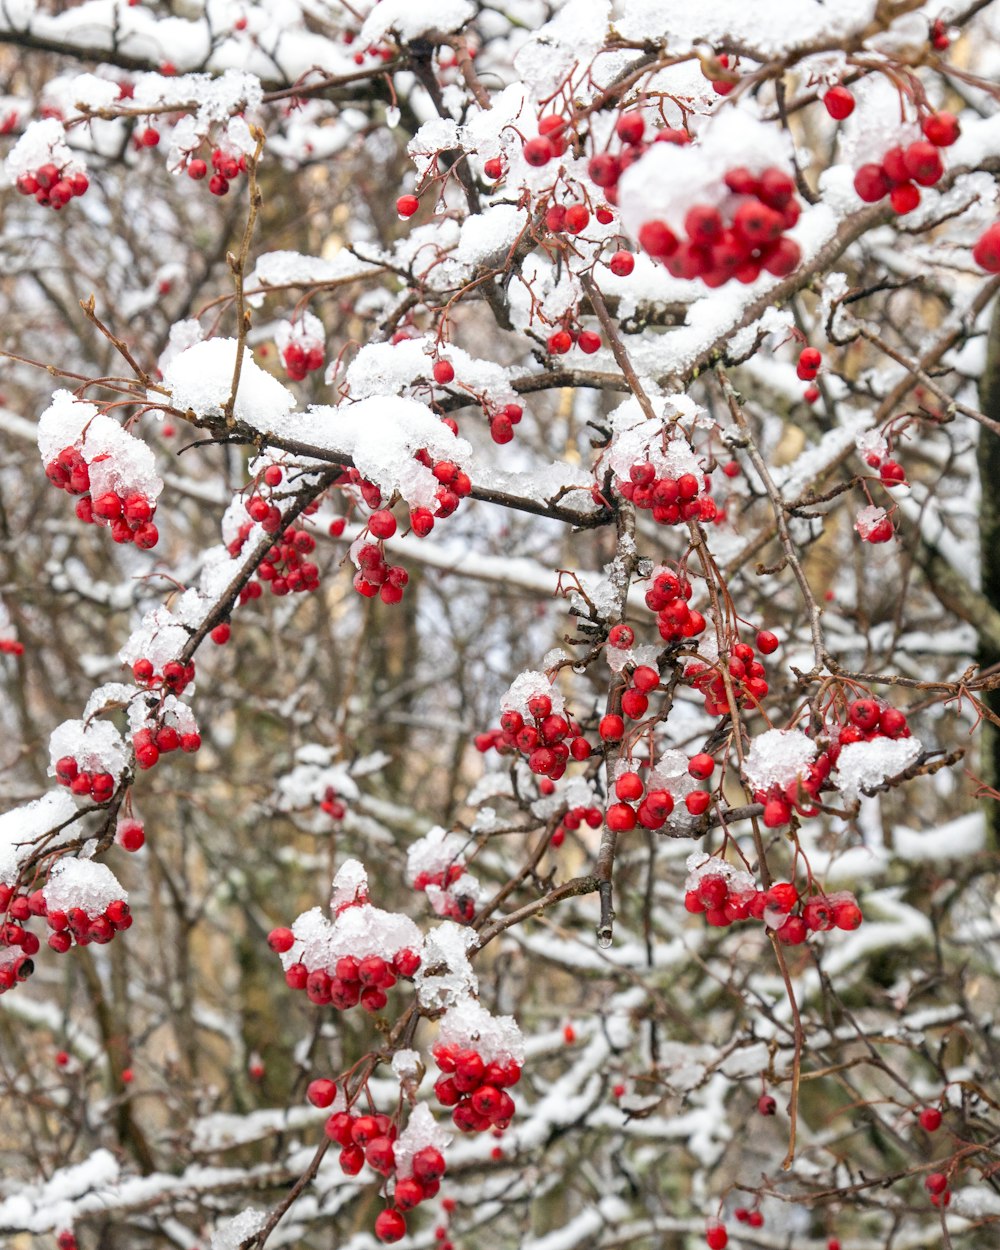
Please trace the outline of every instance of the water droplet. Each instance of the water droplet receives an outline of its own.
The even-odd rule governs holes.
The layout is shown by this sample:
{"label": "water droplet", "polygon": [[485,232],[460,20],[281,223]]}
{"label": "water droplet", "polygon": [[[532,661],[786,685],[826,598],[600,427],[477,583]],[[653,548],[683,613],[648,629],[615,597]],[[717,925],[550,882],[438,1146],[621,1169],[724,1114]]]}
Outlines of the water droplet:
{"label": "water droplet", "polygon": [[598,944],[600,948],[607,949],[612,945],[612,937],[610,932],[606,931],[602,931],[598,933]]}

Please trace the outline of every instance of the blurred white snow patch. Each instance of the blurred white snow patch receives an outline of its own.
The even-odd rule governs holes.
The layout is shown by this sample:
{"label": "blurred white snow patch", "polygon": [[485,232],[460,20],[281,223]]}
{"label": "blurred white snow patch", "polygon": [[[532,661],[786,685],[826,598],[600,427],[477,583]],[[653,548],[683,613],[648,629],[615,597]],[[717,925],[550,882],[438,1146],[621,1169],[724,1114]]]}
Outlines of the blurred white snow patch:
{"label": "blurred white snow patch", "polygon": [[127,902],[127,893],[106,865],[89,860],[67,857],[58,861],[53,867],[43,891],[45,902],[50,909],[66,912],[73,908],[80,908],[91,918],[104,913],[110,904],[119,900]]}
{"label": "blurred white snow patch", "polygon": [[769,730],[754,738],[744,763],[744,772],[748,782],[754,790],[767,790],[776,785],[784,788],[806,773],[817,752],[817,744],[800,730]]}
{"label": "blurred white snow patch", "polygon": [[[0,814],[0,883],[11,885],[16,880],[21,864],[32,852],[32,842],[77,815],[77,806],[67,789],[60,788],[51,791],[25,805]],[[47,843],[49,850],[75,835],[74,827],[70,826],[62,832],[62,838]]]}
{"label": "blurred white snow patch", "polygon": [[36,1184],[20,1184],[18,1193],[0,1201],[0,1226],[34,1232],[46,1232],[73,1225],[73,1200],[116,1185],[120,1176],[119,1164],[109,1150],[99,1147],[83,1162],[56,1170],[49,1179]]}
{"label": "blurred white snow patch", "polygon": [[239,1250],[242,1244],[262,1229],[268,1218],[268,1213],[256,1208],[248,1208],[219,1226],[211,1238],[210,1250]]}
{"label": "blurred white snow patch", "polygon": [[984,814],[980,811],[965,815],[934,829],[924,830],[914,830],[904,826],[894,828],[892,836],[894,856],[909,861],[946,860],[971,857],[982,852],[986,844]]}
{"label": "blurred white snow patch", "polygon": [[408,42],[432,31],[448,33],[457,31],[475,16],[475,7],[467,0],[381,0],[365,20],[359,38],[362,46],[379,42],[391,31],[396,32],[402,42]]}
{"label": "blurred white snow patch", "polygon": [[921,741],[915,737],[896,739],[877,737],[869,741],[850,743],[841,748],[833,781],[846,799],[850,801],[860,797],[862,790],[868,790],[881,784],[887,779],[903,772],[917,761],[923,749]]}
{"label": "blurred white snow patch", "polygon": [[422,963],[414,978],[421,1005],[431,1009],[451,1006],[460,1001],[467,1000],[479,986],[467,953],[478,944],[476,932],[450,921],[445,921],[427,934],[423,942]]}
{"label": "blurred white snow patch", "polygon": [[[173,404],[182,410],[189,409],[202,417],[219,416],[231,393],[236,355],[237,339],[217,338],[198,343],[181,352],[168,362],[163,374],[163,384],[171,391]],[[256,364],[251,349],[244,347],[239,386],[233,414],[236,420],[264,428],[276,418],[286,416],[295,406],[295,398],[279,381]],[[149,398],[155,403],[159,397],[153,391]]]}
{"label": "blurred white snow patch", "polygon": [[536,97],[543,98],[578,64],[587,64],[603,45],[608,35],[611,5],[607,0],[567,0],[549,21],[538,30],[518,51],[514,59],[515,68],[520,78],[535,88]]}
{"label": "blurred white snow patch", "polygon": [[426,1147],[433,1147],[443,1153],[452,1140],[452,1134],[436,1122],[425,1102],[418,1102],[410,1116],[406,1127],[396,1140],[394,1153],[397,1179],[412,1175],[412,1161],[415,1154]]}

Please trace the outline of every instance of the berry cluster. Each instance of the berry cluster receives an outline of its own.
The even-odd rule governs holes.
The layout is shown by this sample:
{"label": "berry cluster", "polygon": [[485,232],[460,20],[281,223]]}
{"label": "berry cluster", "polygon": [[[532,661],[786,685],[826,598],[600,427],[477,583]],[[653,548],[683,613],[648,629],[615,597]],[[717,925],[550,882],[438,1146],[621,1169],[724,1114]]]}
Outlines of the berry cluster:
{"label": "berry cluster", "polygon": [[759,1228],[765,1224],[763,1213],[757,1209],[750,1209],[739,1207],[734,1210],[733,1215],[737,1222],[747,1224],[752,1228]]}
{"label": "berry cluster", "polygon": [[[727,665],[730,682],[737,705],[756,708],[768,693],[769,688],[764,667],[756,657],[754,647],[746,643],[737,643],[732,649]],[[720,667],[693,660],[685,669],[685,678],[705,697],[705,707],[710,715],[719,716],[728,714],[730,710],[725,680]],[[761,631],[757,637],[757,647],[763,655],[772,652],[778,644],[776,636],[767,631]]]}
{"label": "berry cluster", "polygon": [[276,338],[289,379],[295,381],[303,380],[307,374],[320,369],[324,362],[324,333],[322,324],[316,316],[306,313],[293,324],[284,323]]}
{"label": "berry cluster", "polygon": [[683,639],[696,637],[704,631],[706,622],[702,614],[687,605],[693,593],[690,582],[684,577],[667,570],[662,570],[656,573],[652,584],[645,593],[645,601],[648,608],[656,613],[659,632],[662,639],[669,643],[679,642]]}
{"label": "berry cluster", "polygon": [[686,473],[676,478],[669,476],[658,476],[656,467],[647,461],[631,465],[628,480],[617,479],[616,486],[620,494],[634,503],[638,509],[651,512],[653,519],[660,524],[677,525],[693,520],[714,521],[719,515],[719,509],[707,492],[711,489],[710,479],[706,476],[700,479],[694,473]]}
{"label": "berry cluster", "polygon": [[783,945],[801,945],[810,932],[824,932],[836,928],[849,931],[858,928],[862,921],[862,915],[854,895],[846,891],[828,895],[817,893],[807,897],[800,895],[793,883],[777,882],[766,891],[758,889],[746,874],[732,870],[729,865],[709,862],[698,867],[689,878],[684,900],[685,909],[692,914],[703,914],[711,927],[725,928],[735,922],[750,919],[762,920]]}
{"label": "berry cluster", "polygon": [[601,336],[595,332],[588,330],[579,330],[568,324],[550,334],[547,340],[547,348],[550,353],[555,355],[568,353],[575,344],[586,354],[593,354],[601,347]]}
{"label": "berry cluster", "polygon": [[516,1104],[507,1090],[517,1084],[521,1076],[521,1065],[513,1059],[487,1061],[474,1046],[438,1043],[432,1051],[442,1075],[434,1085],[435,1093],[441,1105],[452,1109],[452,1121],[462,1132],[471,1133],[507,1128],[514,1114]]}
{"label": "berry cluster", "polygon": [[[393,1207],[382,1212],[375,1221],[375,1233],[381,1241],[390,1242],[399,1240],[407,1232],[403,1215],[437,1194],[447,1165],[442,1154],[434,1145],[426,1145],[414,1151],[402,1171],[396,1157],[398,1138],[397,1125],[382,1113],[358,1114],[343,1109],[333,1111],[324,1125],[325,1135],[340,1146],[339,1164],[345,1175],[356,1176],[366,1163],[383,1177],[394,1180]],[[338,1099],[335,1081],[321,1078],[310,1082],[306,1096],[313,1105],[324,1109],[335,1105]]]}
{"label": "berry cluster", "polygon": [[863,741],[871,741],[877,738],[902,739],[911,737],[911,731],[905,714],[897,708],[871,698],[859,698],[851,702],[847,708],[848,722],[840,727],[837,742],[829,747],[826,753],[832,766],[836,764],[841,748],[848,744]]}
{"label": "berry cluster", "polygon": [[21,173],[16,180],[16,187],[22,195],[33,196],[38,204],[59,210],[67,204],[72,198],[84,195],[89,187],[89,180],[82,170],[73,171],[65,166],[61,169],[53,163],[47,163],[35,170]]}
{"label": "berry cluster", "polygon": [[55,767],[55,773],[57,781],[79,797],[91,796],[96,803],[107,803],[114,793],[115,781],[113,776],[103,771],[97,771],[90,768],[81,769],[78,760],[72,756],[64,756],[57,760]]}
{"label": "berry cluster", "polygon": [[148,689],[162,688],[176,695],[180,695],[195,678],[195,665],[193,661],[183,664],[175,659],[164,664],[161,672],[157,674],[153,663],[147,658],[139,658],[132,665],[133,677],[138,684]]}
{"label": "berry cluster", "polygon": [[889,196],[893,209],[901,216],[913,210],[921,203],[920,187],[934,186],[943,177],[944,167],[940,149],[951,145],[959,138],[960,130],[958,119],[952,113],[940,112],[923,117],[921,127],[925,138],[911,143],[906,147],[898,146],[889,150],[879,163],[864,164],[855,174],[854,187],[859,197],[867,203],[877,202]]}
{"label": "berry cluster", "polygon": [[514,437],[513,427],[521,422],[523,415],[523,408],[517,403],[508,403],[492,413],[488,413],[490,434],[493,441],[499,445],[509,443]]}
{"label": "berry cluster", "polygon": [[[112,940],[116,932],[128,929],[133,922],[128,905],[123,899],[112,900],[102,911],[88,911],[81,907],[60,908],[50,907],[46,900],[44,888],[28,893],[17,893],[12,886],[0,884],[0,914],[7,916],[0,928],[0,948],[20,948],[20,958],[29,960],[41,948],[38,936],[25,926],[34,918],[44,918],[50,931],[47,944],[58,953],[66,953],[73,945],[106,944]],[[0,992],[10,988],[15,980],[25,980],[31,969],[19,976],[16,961],[0,964]]]}
{"label": "berry cluster", "polygon": [[635,828],[637,823],[646,829],[656,830],[663,826],[674,809],[674,799],[670,792],[661,788],[648,791],[637,771],[629,770],[620,773],[615,782],[615,795],[618,801],[608,807],[605,817],[608,828],[616,832],[626,832]]}
{"label": "berry cluster", "polygon": [[[649,695],[659,687],[660,677],[658,670],[648,665],[638,665],[626,670],[629,686],[622,692],[621,703],[622,714],[630,720],[639,720],[646,715],[649,704]],[[609,632],[609,644],[616,630],[630,628],[626,626],[616,626]]]}
{"label": "berry cluster", "polygon": [[465,861],[455,862],[436,872],[422,871],[417,873],[411,884],[416,891],[433,892],[433,904],[437,914],[467,924],[471,922],[475,914],[475,899],[469,895],[453,889],[466,875]]}
{"label": "berry cluster", "polygon": [[476,736],[475,745],[483,753],[493,748],[502,753],[515,751],[523,754],[530,769],[535,774],[555,781],[562,777],[570,758],[581,761],[589,757],[592,749],[578,723],[564,715],[553,712],[551,696],[538,691],[527,700],[528,718],[512,707],[501,714],[500,727]]}
{"label": "berry cluster", "polygon": [[167,754],[179,749],[185,753],[195,753],[201,748],[201,737],[198,732],[191,730],[184,731],[176,724],[168,723],[167,718],[175,719],[173,713],[163,712],[163,722],[156,728],[143,728],[136,731],[132,739],[136,762],[140,770],[147,770],[155,766],[162,754]]}
{"label": "berry cluster", "polygon": [[[554,234],[564,233],[578,236],[589,224],[591,215],[587,205],[580,203],[572,203],[567,205],[552,204],[547,209],[544,217],[546,228]],[[604,205],[595,210],[595,217],[599,224],[605,225],[610,224],[613,219],[613,213]]]}
{"label": "berry cluster", "polygon": [[321,810],[333,820],[338,821],[342,819],[346,813],[346,806],[333,787],[328,785],[320,805]]}
{"label": "berry cluster", "polygon": [[577,806],[568,809],[563,816],[560,823],[553,832],[550,839],[550,846],[558,847],[562,845],[567,831],[576,831],[585,823],[592,829],[600,828],[604,821],[604,816],[599,808]]}
{"label": "berry cluster", "polygon": [[[220,148],[214,148],[210,157],[213,173],[208,183],[209,190],[212,194],[220,197],[226,195],[230,189],[230,184],[242,173],[246,172],[246,159],[244,154],[237,155],[224,153]],[[203,159],[196,157],[188,159],[186,167],[188,176],[195,181],[201,181],[207,176],[209,166]]]}
{"label": "berry cluster", "polygon": [[[395,953],[391,961],[376,955],[360,957],[349,955],[339,958],[331,969],[317,968],[311,971],[301,961],[289,965],[285,973],[286,983],[293,989],[304,990],[311,1001],[318,1005],[331,1005],[340,1010],[347,1010],[359,1004],[372,1015],[383,1009],[388,1001],[386,991],[395,985],[399,977],[412,978],[420,966],[420,956],[410,949],[404,948]],[[278,954],[291,950],[295,940],[292,930],[278,927],[268,934],[268,945]]]}
{"label": "berry cluster", "polygon": [[72,495],[81,496],[76,505],[76,515],[86,524],[100,524],[109,528],[114,541],[120,544],[133,543],[142,549],[150,549],[156,545],[159,537],[157,527],[151,522],[157,505],[140,492],[131,492],[125,495],[110,490],[94,498],[90,495],[90,473],[88,464],[79,448],[72,446],[64,448],[45,468],[46,477],[57,487]]}
{"label": "berry cluster", "polygon": [[[260,597],[262,592],[261,583],[267,583],[273,595],[281,597],[291,593],[315,592],[319,586],[319,568],[314,562],[305,558],[315,550],[316,542],[314,536],[302,527],[293,524],[286,527],[276,542],[264,555],[256,570],[257,581],[251,580],[240,592],[240,604]],[[252,529],[253,522],[259,522],[266,532],[277,535],[281,525],[281,513],[275,504],[269,504],[260,494],[254,494],[247,501],[245,507],[253,520],[241,524],[236,536],[228,546],[229,554],[235,557],[242,549]],[[280,481],[281,470],[275,465],[266,470],[265,478],[276,469],[278,476],[275,484]],[[229,636],[228,631],[223,637],[212,639],[218,642],[226,642]]]}

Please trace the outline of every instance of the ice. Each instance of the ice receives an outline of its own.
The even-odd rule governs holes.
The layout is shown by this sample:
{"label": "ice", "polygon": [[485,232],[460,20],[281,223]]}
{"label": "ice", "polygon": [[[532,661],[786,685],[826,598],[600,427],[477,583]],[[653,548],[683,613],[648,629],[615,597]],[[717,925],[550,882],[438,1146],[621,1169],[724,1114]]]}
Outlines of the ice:
{"label": "ice", "polygon": [[331,894],[330,909],[335,914],[359,901],[364,902],[369,899],[368,876],[363,865],[358,860],[350,859],[343,864],[334,877]]}
{"label": "ice", "polygon": [[195,319],[186,319],[174,323],[170,328],[167,346],[161,354],[158,361],[159,371],[163,374],[171,362],[183,352],[203,340],[204,332],[199,322]]}
{"label": "ice", "polygon": [[410,846],[407,853],[407,878],[412,881],[421,873],[436,874],[457,863],[464,863],[464,852],[469,840],[448,832],[439,826],[435,826],[422,838]]}
{"label": "ice", "polygon": [[262,1229],[267,1221],[268,1213],[256,1208],[248,1208],[218,1226],[211,1239],[210,1250],[239,1250],[242,1245]]}
{"label": "ice", "polygon": [[397,1051],[392,1055],[391,1066],[398,1079],[402,1082],[416,1079],[420,1074],[423,1066],[420,1052],[412,1049],[402,1049]]}
{"label": "ice", "polygon": [[422,179],[433,163],[438,153],[445,150],[454,149],[459,146],[459,124],[450,118],[435,117],[423,123],[407,145],[407,151],[416,166],[418,178]]}
{"label": "ice", "polygon": [[92,692],[86,704],[83,716],[84,722],[89,721],[100,712],[117,707],[128,707],[136,695],[140,693],[139,688],[129,684],[115,682],[101,685]]}
{"label": "ice", "polygon": [[421,1005],[430,1009],[445,1007],[466,999],[479,987],[467,953],[477,945],[477,936],[473,931],[450,921],[445,921],[428,933],[424,940],[421,966],[416,975],[415,980]]}
{"label": "ice", "polygon": [[886,509],[873,505],[868,505],[860,510],[855,521],[855,529],[862,538],[867,540],[876,530],[887,517]]}
{"label": "ice", "polygon": [[521,1064],[524,1060],[524,1041],[516,1021],[510,1016],[494,1016],[474,998],[468,996],[457,999],[441,1018],[439,1028],[439,1041],[445,1045],[474,1046],[485,1062],[505,1062],[512,1059]]}
{"label": "ice", "polygon": [[886,780],[903,772],[916,762],[923,750],[922,742],[916,737],[893,739],[880,736],[871,740],[846,744],[841,748],[832,780],[846,799],[852,801],[860,797],[862,790],[869,790],[880,785]]}
{"label": "ice", "polygon": [[67,756],[73,757],[81,771],[108,773],[118,782],[125,765],[127,757],[124,743],[117,729],[111,723],[101,720],[66,720],[54,730],[49,739],[50,762],[48,774],[54,777],[56,761]]}
{"label": "ice", "polygon": [[450,33],[458,30],[474,17],[476,8],[467,0],[380,0],[364,22],[359,37],[362,46],[378,43],[392,32],[396,33],[403,43],[410,42],[431,31]]}
{"label": "ice", "polygon": [[165,605],[160,605],[144,615],[140,624],[132,633],[119,652],[119,657],[122,662],[130,665],[140,658],[150,659],[156,673],[161,673],[164,665],[169,661],[178,659],[191,635]]}
{"label": "ice", "polygon": [[[231,395],[237,339],[217,338],[198,343],[181,352],[168,362],[163,372],[164,385],[171,391],[173,405],[183,410],[191,409],[199,417],[219,416]],[[245,346],[239,386],[233,414],[235,419],[259,428],[268,428],[269,424],[287,415],[295,406],[294,397],[279,381],[256,364],[251,350]],[[157,402],[157,393],[150,392],[151,403]]]}
{"label": "ice", "polygon": [[561,715],[564,711],[565,701],[560,691],[549,680],[543,672],[529,670],[520,674],[514,681],[502,697],[500,703],[501,712],[512,710],[518,711],[529,723],[532,719],[528,707],[528,700],[537,695],[546,695],[551,701],[553,714]]}
{"label": "ice", "polygon": [[276,328],[274,336],[279,352],[283,353],[288,346],[294,343],[308,351],[314,348],[325,349],[325,332],[322,322],[313,314],[306,311],[293,323],[283,319]]}
{"label": "ice", "polygon": [[109,868],[101,862],[64,856],[52,867],[43,892],[48,909],[66,912],[73,908],[80,908],[91,918],[103,914],[111,903],[119,900],[127,902],[128,894]]}
{"label": "ice", "polygon": [[426,1147],[431,1146],[444,1153],[451,1141],[454,1135],[436,1122],[426,1103],[418,1102],[411,1112],[406,1128],[400,1134],[395,1144],[396,1176],[400,1178],[412,1175],[412,1159],[417,1152]]}
{"label": "ice", "polygon": [[806,773],[817,752],[817,744],[800,730],[769,730],[754,737],[744,762],[744,773],[750,787],[754,790],[769,790],[772,786],[787,787]]}
{"label": "ice", "polygon": [[[34,842],[62,824],[74,821],[78,813],[76,804],[65,787],[50,791],[25,805],[0,814],[0,883],[11,886],[16,880],[21,866],[32,854]],[[53,848],[76,835],[71,824],[60,835],[48,841],[46,846]]]}
{"label": "ice", "polygon": [[[610,423],[613,432],[612,443],[606,455],[606,462],[621,479],[628,480],[631,465],[648,460],[656,468],[658,476],[676,478],[689,473],[701,478],[705,471],[704,466],[680,432],[670,429],[674,422],[679,420],[689,424],[698,420],[705,410],[686,395],[675,395],[652,401],[661,416],[661,421],[649,421],[634,398],[627,400],[611,414]],[[669,441],[664,445],[665,431]]]}

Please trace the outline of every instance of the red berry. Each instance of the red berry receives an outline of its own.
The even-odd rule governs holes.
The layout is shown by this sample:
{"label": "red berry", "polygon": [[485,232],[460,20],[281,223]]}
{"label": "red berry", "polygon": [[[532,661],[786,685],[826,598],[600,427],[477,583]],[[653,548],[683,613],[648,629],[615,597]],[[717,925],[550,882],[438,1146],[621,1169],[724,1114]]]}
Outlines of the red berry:
{"label": "red berry", "polygon": [[606,821],[608,829],[614,832],[627,832],[635,828],[636,822],[636,811],[626,803],[616,803],[609,807],[606,814]]}
{"label": "red berry", "polygon": [[904,162],[908,175],[921,186],[931,186],[939,180],[943,173],[943,162],[938,148],[927,141],[918,141],[909,145],[905,151]]}
{"label": "red berry", "polygon": [[618,742],[624,737],[624,722],[621,716],[609,714],[601,718],[598,731],[602,740],[606,742]]}
{"label": "red berry", "polygon": [[942,1121],[942,1114],[940,1110],[936,1108],[924,1108],[919,1115],[919,1123],[924,1130],[930,1133],[936,1132],[940,1128]]}
{"label": "red berry", "polygon": [[904,215],[914,210],[919,204],[921,199],[919,190],[913,183],[904,182],[894,187],[890,193],[890,200],[895,211],[900,215]]}
{"label": "red berry", "polygon": [[624,277],[629,275],[634,271],[635,259],[633,254],[623,250],[618,250],[611,258],[609,262],[609,267],[615,276]]}
{"label": "red berry", "polygon": [[553,354],[563,354],[569,351],[572,346],[572,337],[566,330],[560,330],[555,332],[549,336],[547,343],[548,351]]}
{"label": "red berry", "polygon": [[322,1078],[311,1081],[307,1088],[307,1099],[313,1105],[319,1108],[324,1108],[330,1106],[336,1097],[337,1087],[334,1081]]}
{"label": "red berry", "polygon": [[856,171],[854,178],[854,188],[859,197],[865,202],[872,203],[879,201],[889,194],[891,187],[889,179],[881,165],[875,164],[866,164]]}
{"label": "red berry", "polygon": [[922,121],[921,126],[924,135],[929,142],[939,147],[947,147],[955,143],[960,134],[960,125],[958,119],[950,112],[943,111],[926,116]]}
{"label": "red berry", "polygon": [[991,273],[1000,273],[1000,221],[988,228],[973,247],[972,254],[974,260],[981,268]]}
{"label": "red berry", "polygon": [[443,385],[452,382],[455,376],[455,371],[453,365],[448,360],[437,360],[433,367],[433,377],[436,382]]}
{"label": "red berry", "polygon": [[639,231],[638,240],[642,249],[655,258],[660,258],[670,256],[677,250],[678,241],[676,236],[665,223],[659,220],[653,220],[645,223]]}
{"label": "red berry", "polygon": [[711,799],[711,795],[707,792],[703,790],[695,790],[685,796],[685,804],[689,812],[693,815],[698,816],[704,813],[710,805]]}
{"label": "red berry", "polygon": [[555,152],[553,145],[547,137],[541,136],[527,141],[523,148],[523,155],[528,164],[537,167],[545,166],[554,156]]}
{"label": "red berry", "polygon": [[271,949],[277,953],[283,953],[288,951],[294,944],[295,940],[294,935],[290,929],[281,927],[272,930],[268,935],[267,941]]}
{"label": "red berry", "polygon": [[406,219],[413,216],[417,211],[419,207],[419,200],[415,195],[409,194],[404,194],[397,199],[396,204],[396,210],[399,217]]}
{"label": "red berry", "polygon": [[924,1185],[930,1194],[935,1195],[939,1195],[944,1192],[948,1185],[948,1178],[944,1173],[938,1172],[932,1172],[924,1179]]}
{"label": "red berry", "polygon": [[725,1226],[721,1224],[713,1224],[706,1230],[705,1241],[710,1250],[725,1250],[728,1244],[728,1235]]}
{"label": "red berry", "polygon": [[704,780],[711,776],[715,767],[715,762],[712,756],[706,753],[700,753],[691,758],[688,764],[688,773],[697,780]]}
{"label": "red berry", "polygon": [[840,84],[831,88],[823,98],[823,103],[830,117],[836,120],[841,120],[849,116],[855,109],[855,99],[849,90]]}
{"label": "red berry", "polygon": [[776,1101],[771,1095],[763,1094],[758,1100],[757,1108],[760,1115],[765,1116],[775,1116],[777,1107]]}
{"label": "red berry", "polygon": [[406,1223],[401,1213],[393,1208],[389,1208],[380,1213],[375,1222],[374,1231],[379,1240],[389,1243],[401,1240],[406,1235]]}
{"label": "red berry", "polygon": [[642,796],[644,789],[643,782],[637,773],[628,771],[619,775],[615,784],[615,793],[617,798],[625,802],[637,800]]}

